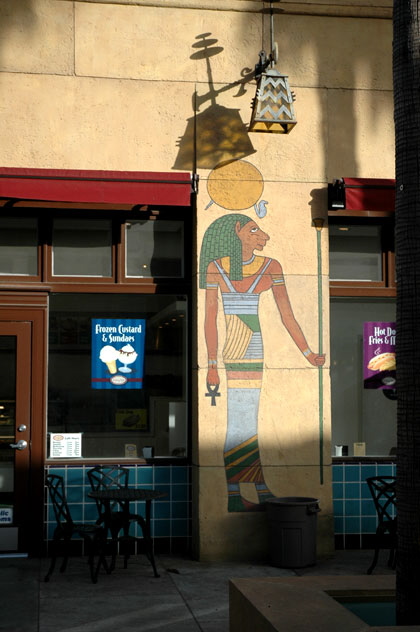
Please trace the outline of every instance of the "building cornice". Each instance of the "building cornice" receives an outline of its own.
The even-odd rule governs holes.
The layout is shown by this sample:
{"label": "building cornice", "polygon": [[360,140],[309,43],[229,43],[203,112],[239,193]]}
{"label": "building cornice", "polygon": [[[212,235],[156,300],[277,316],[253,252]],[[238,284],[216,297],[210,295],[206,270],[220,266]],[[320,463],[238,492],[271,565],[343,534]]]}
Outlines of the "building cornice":
{"label": "building cornice", "polygon": [[[290,2],[285,0],[280,3],[273,4],[273,12],[280,14],[359,18],[392,19],[392,1],[388,0],[381,4],[376,4],[363,0],[359,0],[351,3],[345,2]],[[88,4],[119,5],[157,8],[236,12],[258,13],[269,7],[269,2],[263,2],[259,0],[172,0],[168,3],[168,0],[56,0],[60,2],[71,2],[75,4]]]}

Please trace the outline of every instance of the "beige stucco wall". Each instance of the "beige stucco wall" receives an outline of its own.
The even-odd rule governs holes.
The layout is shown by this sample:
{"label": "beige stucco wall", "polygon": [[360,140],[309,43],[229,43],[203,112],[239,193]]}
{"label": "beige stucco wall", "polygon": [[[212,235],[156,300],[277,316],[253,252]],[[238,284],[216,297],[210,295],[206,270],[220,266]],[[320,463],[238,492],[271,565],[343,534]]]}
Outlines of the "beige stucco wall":
{"label": "beige stucco wall", "polygon": [[[198,255],[206,227],[230,210],[210,198],[207,182],[214,168],[223,160],[234,159],[248,162],[260,172],[268,214],[259,221],[251,205],[241,211],[257,222],[271,237],[263,252],[282,264],[294,313],[312,349],[318,351],[318,288],[322,295],[323,350],[326,355],[321,399],[319,392],[319,369],[308,364],[283,327],[271,291],[261,297],[260,314],[265,345],[264,372],[259,412],[259,445],[265,480],[274,495],[312,496],[320,499],[318,551],[325,553],[332,549],[332,503],[331,498],[327,224],[321,232],[321,278],[318,270],[317,234],[311,218],[326,214],[326,184],[337,176],[394,177],[391,51],[391,3],[353,2],[350,8],[343,2],[283,2],[275,11],[275,37],[279,45],[279,69],[287,73],[296,98],[295,107],[298,124],[288,136],[246,133],[255,87],[252,72],[262,46],[269,47],[269,21],[260,14],[263,3],[252,0],[173,0],[128,0],[3,0],[0,4],[1,165],[15,167],[157,171],[197,171],[200,177],[195,248]],[[193,312],[195,349],[193,358],[194,516],[196,553],[203,559],[228,558],[261,558],[267,555],[264,513],[258,512],[228,512],[223,450],[227,421],[225,372],[221,369],[220,397],[213,408],[206,392],[207,357],[204,336],[204,290],[198,290]],[[323,431],[323,482],[319,460],[320,423]],[[222,340],[224,324],[219,303],[219,329]],[[222,201],[229,198],[231,184],[227,183]],[[249,489],[249,500],[255,500],[255,490]]]}

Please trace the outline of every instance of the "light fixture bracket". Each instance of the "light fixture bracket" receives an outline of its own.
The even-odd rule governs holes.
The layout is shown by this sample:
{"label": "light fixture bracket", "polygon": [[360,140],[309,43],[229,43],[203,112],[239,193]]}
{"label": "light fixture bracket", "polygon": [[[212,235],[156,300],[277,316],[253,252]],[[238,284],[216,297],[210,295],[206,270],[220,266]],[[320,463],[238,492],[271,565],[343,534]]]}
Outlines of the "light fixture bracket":
{"label": "light fixture bracket", "polygon": [[255,67],[255,79],[258,81],[261,76],[268,67],[273,65],[277,61],[274,56],[272,51],[267,57],[265,50],[261,50],[259,53],[259,60]]}
{"label": "light fixture bracket", "polygon": [[[274,68],[278,60],[278,46],[274,39],[274,20],[272,2],[277,0],[270,0],[270,41],[271,51],[268,56],[264,49],[259,52],[259,60],[255,67],[255,78],[257,82],[256,95],[252,103],[252,114],[248,132],[263,132],[288,134],[296,124],[293,102],[294,102],[294,95],[291,91],[288,80],[288,76],[279,72]],[[263,32],[264,30],[264,19],[263,21]]]}

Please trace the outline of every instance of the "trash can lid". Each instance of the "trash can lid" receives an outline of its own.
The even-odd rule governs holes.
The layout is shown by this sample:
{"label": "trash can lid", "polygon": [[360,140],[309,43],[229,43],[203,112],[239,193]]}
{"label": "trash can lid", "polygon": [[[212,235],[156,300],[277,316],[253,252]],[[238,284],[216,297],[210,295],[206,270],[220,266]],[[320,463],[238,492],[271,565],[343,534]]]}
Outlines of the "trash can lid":
{"label": "trash can lid", "polygon": [[309,504],[318,503],[320,499],[309,497],[279,497],[277,498],[272,498],[267,500],[266,503],[281,505],[296,506],[306,505]]}

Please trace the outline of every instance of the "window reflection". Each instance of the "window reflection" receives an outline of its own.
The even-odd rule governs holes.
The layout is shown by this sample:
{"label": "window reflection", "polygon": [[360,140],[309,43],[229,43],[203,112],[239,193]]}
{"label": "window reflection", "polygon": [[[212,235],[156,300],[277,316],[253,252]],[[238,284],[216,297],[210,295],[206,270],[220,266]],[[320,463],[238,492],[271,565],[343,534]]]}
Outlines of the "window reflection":
{"label": "window reflection", "polygon": [[[49,391],[48,420],[49,432],[82,432],[82,457],[90,458],[142,456],[143,447],[152,445],[155,456],[185,456],[187,451],[187,394],[186,390],[187,334],[187,301],[185,296],[159,295],[96,295],[56,294],[51,296],[49,340]],[[146,332],[143,389],[121,390],[116,389],[96,390],[91,388],[91,319],[136,318],[146,320]]]}
{"label": "window reflection", "polygon": [[139,220],[126,223],[126,277],[183,277],[183,251],[184,245],[183,222],[174,220],[155,220]]}
{"label": "window reflection", "polygon": [[0,220],[0,274],[5,275],[27,275],[36,276],[38,273],[38,234],[37,219],[28,217],[10,218],[12,217],[2,217]]}
{"label": "window reflection", "polygon": [[108,277],[112,276],[112,239],[111,220],[88,220],[84,219],[82,223],[76,219],[55,218],[53,222],[53,275],[58,276],[87,276]]}
{"label": "window reflection", "polygon": [[332,224],[329,228],[330,264],[330,280],[339,280],[381,281],[383,277],[382,264],[381,226],[365,226],[347,224],[339,225]]}
{"label": "window reflection", "polygon": [[353,443],[362,442],[366,444],[366,456],[388,456],[396,443],[396,401],[386,397],[381,389],[364,389],[363,372],[363,323],[370,321],[390,322],[395,321],[395,304],[394,300],[376,299],[333,298],[330,305],[331,357],[332,445],[345,445],[349,447],[348,455],[353,456]]}

